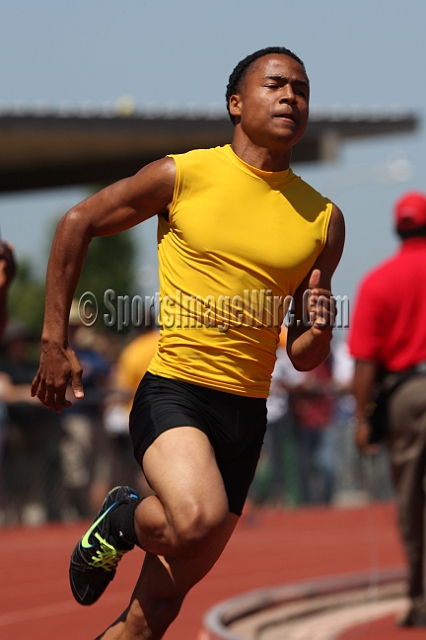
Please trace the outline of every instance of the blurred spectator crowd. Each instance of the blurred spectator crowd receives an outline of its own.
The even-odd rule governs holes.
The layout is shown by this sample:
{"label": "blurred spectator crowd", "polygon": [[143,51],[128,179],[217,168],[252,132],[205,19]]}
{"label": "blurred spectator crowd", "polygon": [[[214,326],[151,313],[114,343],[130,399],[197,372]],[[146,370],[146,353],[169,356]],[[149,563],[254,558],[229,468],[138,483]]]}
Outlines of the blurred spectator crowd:
{"label": "blurred spectator crowd", "polygon": [[38,400],[30,397],[31,383],[37,371],[39,338],[32,335],[20,324],[12,320],[8,324],[3,336],[0,360],[0,525],[24,524],[35,525],[48,521],[64,521],[90,517],[98,510],[106,491],[118,484],[127,484],[140,490],[142,495],[147,495],[150,490],[134,458],[128,432],[128,415],[135,390],[154,353],[158,338],[157,329],[148,329],[124,342],[115,333],[107,334],[82,326],[73,304],[70,318],[69,341],[82,365],[85,396],[83,400],[75,401],[70,390],[69,397],[74,406],[60,414],[45,408]]}
{"label": "blurred spectator crowd", "polygon": [[[128,434],[128,416],[134,393],[156,347],[158,336],[156,328],[146,329],[124,340],[112,332],[107,334],[82,326],[74,309],[71,313],[69,339],[84,369],[85,400],[73,401],[73,407],[58,415],[30,397],[30,386],[37,368],[38,340],[16,321],[10,321],[3,336],[0,361],[0,526],[21,524],[36,525],[48,521],[65,521],[92,516],[98,509],[107,490],[120,483],[134,486],[143,495],[149,495],[150,489],[134,458]],[[303,505],[331,504],[345,506],[376,499],[390,499],[392,495],[387,456],[385,450],[368,460],[361,458],[354,447],[352,435],[354,403],[351,392],[353,364],[342,339],[334,339],[332,356],[313,372],[297,372],[287,357],[283,331],[268,401],[268,424],[264,445],[255,478],[249,493],[249,505],[292,508]]]}
{"label": "blurred spectator crowd", "polygon": [[282,332],[272,379],[270,395],[267,402],[268,414],[267,430],[259,464],[249,495],[253,504],[294,507],[304,505],[321,505],[351,506],[373,500],[386,500],[392,498],[393,493],[387,452],[383,447],[373,457],[361,457],[355,446],[353,437],[355,402],[351,392],[354,365],[344,338],[333,338],[331,354],[327,360],[314,370],[305,372],[296,371],[289,360],[285,347],[285,333]]}

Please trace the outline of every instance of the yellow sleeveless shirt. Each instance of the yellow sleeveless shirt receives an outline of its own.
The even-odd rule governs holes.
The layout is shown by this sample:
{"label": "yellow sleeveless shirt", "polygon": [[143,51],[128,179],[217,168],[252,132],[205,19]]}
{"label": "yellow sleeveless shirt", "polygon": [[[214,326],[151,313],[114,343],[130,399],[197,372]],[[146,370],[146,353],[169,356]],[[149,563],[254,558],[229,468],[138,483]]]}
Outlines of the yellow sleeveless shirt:
{"label": "yellow sleeveless shirt", "polygon": [[289,169],[281,172],[265,172],[246,164],[227,146],[172,155],[176,165],[176,184],[168,221],[159,215],[160,323],[162,327],[158,349],[148,369],[151,373],[241,395],[267,398],[281,326],[288,301],[314,264],[325,244],[332,206],[331,202],[322,196]]}

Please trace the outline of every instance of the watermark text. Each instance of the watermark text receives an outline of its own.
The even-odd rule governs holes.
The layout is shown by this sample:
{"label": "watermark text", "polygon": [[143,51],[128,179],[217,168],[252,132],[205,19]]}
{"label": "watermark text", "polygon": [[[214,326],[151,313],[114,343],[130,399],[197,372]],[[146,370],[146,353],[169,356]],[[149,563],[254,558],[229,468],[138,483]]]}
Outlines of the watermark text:
{"label": "watermark text", "polygon": [[[104,325],[120,332],[130,327],[136,328],[155,324],[169,329],[173,328],[180,329],[215,328],[224,333],[231,328],[250,327],[280,328],[283,323],[288,327],[295,325],[309,327],[314,323],[318,312],[310,308],[311,290],[306,290],[303,296],[302,317],[296,319],[294,299],[291,295],[284,296],[274,295],[270,289],[244,290],[242,295],[196,296],[186,294],[177,288],[172,295],[161,297],[158,292],[153,295],[139,296],[119,295],[112,289],[106,289],[100,304],[93,292],[87,291],[79,299],[78,312],[82,324],[87,327],[93,326],[100,316]],[[315,308],[329,309],[328,322],[335,328],[349,328],[349,296],[330,296],[320,296],[315,302]]]}

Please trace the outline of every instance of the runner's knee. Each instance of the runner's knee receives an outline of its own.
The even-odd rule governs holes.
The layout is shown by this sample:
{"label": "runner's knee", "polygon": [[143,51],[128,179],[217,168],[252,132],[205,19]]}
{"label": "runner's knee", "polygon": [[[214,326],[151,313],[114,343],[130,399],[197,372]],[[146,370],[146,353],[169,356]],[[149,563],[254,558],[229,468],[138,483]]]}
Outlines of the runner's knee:
{"label": "runner's knee", "polygon": [[186,505],[186,508],[181,510],[175,520],[174,526],[178,556],[188,558],[195,557],[208,548],[211,544],[217,532],[226,522],[228,515],[228,510],[227,505],[210,506],[194,503]]}

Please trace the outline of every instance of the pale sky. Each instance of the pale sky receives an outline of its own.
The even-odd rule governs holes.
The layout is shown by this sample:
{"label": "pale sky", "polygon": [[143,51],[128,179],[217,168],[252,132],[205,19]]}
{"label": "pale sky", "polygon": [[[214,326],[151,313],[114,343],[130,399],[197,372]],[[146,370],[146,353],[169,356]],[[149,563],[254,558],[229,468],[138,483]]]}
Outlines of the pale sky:
{"label": "pale sky", "polygon": [[[304,60],[311,83],[313,108],[326,110],[334,108],[390,111],[396,108],[412,110],[424,120],[426,97],[426,57],[425,53],[426,1],[409,0],[399,3],[382,0],[320,0],[301,0],[297,2],[248,0],[157,0],[149,3],[143,0],[76,0],[68,3],[49,0],[0,0],[0,108],[12,108],[44,102],[55,107],[64,102],[101,106],[127,94],[133,97],[138,107],[198,104],[224,106],[224,93],[230,72],[239,60],[259,48],[274,45],[289,47]],[[334,279],[334,292],[352,297],[362,273],[395,249],[397,242],[392,232],[391,213],[394,200],[407,189],[426,190],[426,139],[423,125],[417,134],[345,143],[338,162],[322,166],[296,165],[294,170],[335,202],[345,213],[348,237],[345,253]],[[15,244],[18,258],[28,255],[43,269],[47,256],[46,237],[52,220],[86,195],[84,189],[76,188],[0,196],[0,222],[2,235]],[[155,265],[155,227],[146,223],[136,230],[140,252],[139,265]],[[411,169],[406,182],[381,182],[381,170],[388,162],[403,159]]]}

